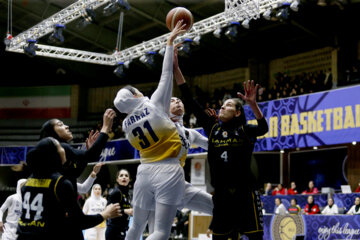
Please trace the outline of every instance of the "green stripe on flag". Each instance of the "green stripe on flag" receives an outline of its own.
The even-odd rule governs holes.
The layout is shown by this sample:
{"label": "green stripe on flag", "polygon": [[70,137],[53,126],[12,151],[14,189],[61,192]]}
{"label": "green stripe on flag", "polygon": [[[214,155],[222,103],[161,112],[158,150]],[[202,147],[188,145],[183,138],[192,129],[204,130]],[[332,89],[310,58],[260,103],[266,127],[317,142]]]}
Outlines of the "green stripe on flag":
{"label": "green stripe on flag", "polygon": [[29,96],[27,97],[34,96],[70,96],[71,94],[71,86],[42,86],[40,87],[12,87],[0,88],[0,97],[20,97]]}

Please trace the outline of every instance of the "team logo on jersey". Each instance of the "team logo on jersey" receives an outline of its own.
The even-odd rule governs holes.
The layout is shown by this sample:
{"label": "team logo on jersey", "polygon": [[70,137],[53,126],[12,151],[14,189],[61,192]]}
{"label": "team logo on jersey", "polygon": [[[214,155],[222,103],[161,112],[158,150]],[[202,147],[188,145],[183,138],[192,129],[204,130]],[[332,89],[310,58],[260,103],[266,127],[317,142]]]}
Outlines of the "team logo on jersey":
{"label": "team logo on jersey", "polygon": [[222,136],[225,138],[229,137],[228,136],[228,132],[227,131],[223,131],[225,132],[222,132]]}

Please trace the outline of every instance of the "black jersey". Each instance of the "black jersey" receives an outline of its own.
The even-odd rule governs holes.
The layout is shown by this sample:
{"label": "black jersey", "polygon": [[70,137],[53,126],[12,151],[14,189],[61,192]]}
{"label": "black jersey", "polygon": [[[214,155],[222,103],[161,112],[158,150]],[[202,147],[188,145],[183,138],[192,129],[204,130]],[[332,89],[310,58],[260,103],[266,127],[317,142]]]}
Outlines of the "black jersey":
{"label": "black jersey", "polygon": [[59,181],[63,182],[63,176],[56,172],[47,178],[37,179],[39,178],[30,177],[25,184],[21,191],[23,201],[22,208],[22,213],[19,220],[18,229],[19,239],[43,239],[47,236],[53,238],[49,233],[55,233],[56,228],[58,228],[65,219],[65,212],[62,206],[59,202],[58,197],[56,194],[56,187]]}
{"label": "black jersey", "polygon": [[[128,192],[128,187],[120,186],[116,186],[118,187],[113,188],[109,194],[108,199],[108,205],[112,203],[115,204],[115,203],[119,203],[120,207],[120,209],[127,209],[131,208],[131,204],[130,203],[131,201],[130,196]],[[129,220],[129,216],[126,214],[122,214],[122,216],[114,218],[108,220],[107,225],[112,225],[117,227],[122,230],[127,230],[128,228]]]}
{"label": "black jersey", "polygon": [[27,181],[21,190],[23,202],[21,217],[19,221],[18,228],[19,240],[66,239],[83,239],[81,229],[89,228],[97,225],[103,221],[101,214],[93,215],[84,215],[76,201],[75,197],[75,193],[69,180],[65,179],[60,173],[54,173],[46,177],[37,178],[32,175]]}

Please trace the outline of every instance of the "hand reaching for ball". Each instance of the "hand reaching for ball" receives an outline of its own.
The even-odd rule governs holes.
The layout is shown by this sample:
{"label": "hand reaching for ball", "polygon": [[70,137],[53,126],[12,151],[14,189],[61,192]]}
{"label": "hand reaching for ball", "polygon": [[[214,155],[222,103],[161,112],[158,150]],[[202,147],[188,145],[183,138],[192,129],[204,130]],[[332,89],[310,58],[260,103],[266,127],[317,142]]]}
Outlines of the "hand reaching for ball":
{"label": "hand reaching for ball", "polygon": [[171,33],[167,41],[167,45],[170,46],[174,45],[173,44],[173,42],[177,36],[185,33],[186,31],[185,26],[186,28],[186,24],[183,24],[183,21],[181,20],[179,21],[178,21]]}

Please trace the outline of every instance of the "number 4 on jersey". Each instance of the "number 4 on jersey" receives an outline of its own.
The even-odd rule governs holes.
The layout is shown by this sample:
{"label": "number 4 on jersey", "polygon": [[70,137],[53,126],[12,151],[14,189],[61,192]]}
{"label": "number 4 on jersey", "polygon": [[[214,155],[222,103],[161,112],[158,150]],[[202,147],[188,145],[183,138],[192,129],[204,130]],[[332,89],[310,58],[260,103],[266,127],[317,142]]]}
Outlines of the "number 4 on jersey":
{"label": "number 4 on jersey", "polygon": [[223,162],[228,162],[228,158],[227,151],[225,151],[221,154],[221,158],[225,161]]}

